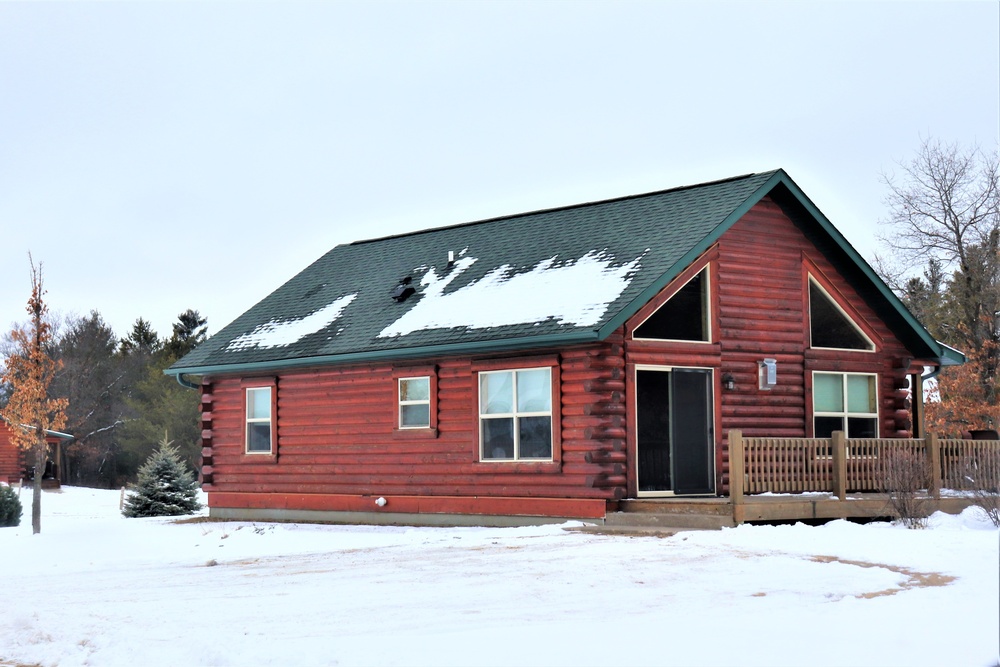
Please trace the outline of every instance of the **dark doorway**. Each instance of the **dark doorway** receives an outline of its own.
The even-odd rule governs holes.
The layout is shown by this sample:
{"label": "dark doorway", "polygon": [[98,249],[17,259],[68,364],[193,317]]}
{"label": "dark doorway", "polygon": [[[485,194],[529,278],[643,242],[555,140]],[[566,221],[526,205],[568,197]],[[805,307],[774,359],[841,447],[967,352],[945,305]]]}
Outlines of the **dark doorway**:
{"label": "dark doorway", "polygon": [[713,456],[714,448],[711,371],[698,369],[643,369],[636,372],[636,418],[638,491],[643,492],[673,492],[677,494],[714,494]]}

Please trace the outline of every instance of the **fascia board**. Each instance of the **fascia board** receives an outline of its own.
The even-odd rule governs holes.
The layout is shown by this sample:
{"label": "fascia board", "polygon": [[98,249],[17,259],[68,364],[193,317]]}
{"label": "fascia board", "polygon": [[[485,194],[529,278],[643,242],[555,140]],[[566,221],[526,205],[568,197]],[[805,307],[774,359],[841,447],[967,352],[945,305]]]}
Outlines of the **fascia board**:
{"label": "fascia board", "polygon": [[[941,351],[942,349],[925,328],[915,318],[892,291],[846,239],[787,174],[781,171],[783,183],[795,198],[873,285],[927,347],[931,351]],[[964,359],[964,355],[958,354]],[[945,357],[941,356],[943,362]]]}
{"label": "fascia board", "polygon": [[930,351],[938,351],[942,365],[956,365],[966,362],[965,355],[958,351],[938,344],[846,239],[787,174],[783,169],[778,169],[772,176],[735,209],[707,236],[626,306],[598,331],[598,339],[604,340],[664,288],[682,271],[714,243],[735,223],[779,184],[785,185],[788,191],[875,287]]}
{"label": "fascia board", "polygon": [[164,370],[164,374],[173,376],[188,375],[234,374],[254,372],[291,369],[318,366],[373,361],[400,360],[413,358],[454,356],[463,354],[486,353],[559,346],[594,342],[598,340],[596,333],[591,331],[584,331],[564,334],[504,339],[499,341],[460,343],[383,350],[259,362],[170,368]]}
{"label": "fascia board", "polygon": [[960,351],[939,341],[935,341],[940,351],[939,357],[942,366],[955,366],[964,364],[968,361],[966,355]]}

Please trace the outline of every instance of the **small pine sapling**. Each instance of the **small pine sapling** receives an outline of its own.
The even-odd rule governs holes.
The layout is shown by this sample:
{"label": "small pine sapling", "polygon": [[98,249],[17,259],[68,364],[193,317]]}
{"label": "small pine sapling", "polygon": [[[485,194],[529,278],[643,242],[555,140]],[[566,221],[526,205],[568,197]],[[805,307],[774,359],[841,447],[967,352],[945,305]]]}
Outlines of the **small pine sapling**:
{"label": "small pine sapling", "polygon": [[15,527],[19,525],[22,514],[22,505],[17,495],[11,487],[6,485],[0,485],[0,527]]}
{"label": "small pine sapling", "polygon": [[193,475],[183,464],[177,450],[167,438],[166,433],[158,448],[138,470],[138,481],[126,499],[122,513],[128,517],[176,516],[194,513],[202,507],[197,499],[197,483]]}

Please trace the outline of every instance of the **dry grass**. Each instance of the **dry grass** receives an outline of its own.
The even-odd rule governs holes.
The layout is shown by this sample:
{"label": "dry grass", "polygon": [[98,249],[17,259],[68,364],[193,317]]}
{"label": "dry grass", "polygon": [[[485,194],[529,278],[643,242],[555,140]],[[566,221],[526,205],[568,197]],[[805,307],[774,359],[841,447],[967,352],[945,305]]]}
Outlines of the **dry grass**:
{"label": "dry grass", "polygon": [[923,491],[928,487],[929,474],[927,462],[924,456],[908,450],[892,450],[884,453],[881,483],[881,491],[887,495],[887,513],[892,516],[909,528],[922,528],[926,526],[926,520],[932,509],[932,503]]}
{"label": "dry grass", "polygon": [[977,457],[971,457],[965,461],[962,470],[962,489],[968,493],[976,506],[987,516],[994,526],[1000,527],[1000,451],[990,450],[979,453]]}

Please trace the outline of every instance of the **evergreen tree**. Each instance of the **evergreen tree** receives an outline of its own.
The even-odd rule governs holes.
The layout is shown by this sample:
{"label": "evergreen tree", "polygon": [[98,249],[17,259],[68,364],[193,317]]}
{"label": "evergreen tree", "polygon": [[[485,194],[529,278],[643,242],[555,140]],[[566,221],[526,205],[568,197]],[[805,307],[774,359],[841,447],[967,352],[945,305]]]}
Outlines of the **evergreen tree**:
{"label": "evergreen tree", "polygon": [[71,317],[67,319],[65,329],[54,347],[54,356],[62,366],[53,380],[52,393],[69,398],[66,428],[76,438],[62,449],[63,460],[58,461],[61,481],[70,483],[95,485],[110,488],[121,486],[125,478],[134,479],[138,461],[129,469],[123,467],[118,432],[130,417],[125,401],[128,392],[129,378],[124,360],[118,352],[119,340],[97,311],[91,311],[88,317]]}
{"label": "evergreen tree", "polygon": [[120,341],[120,349],[123,354],[130,357],[137,356],[146,360],[161,348],[161,342],[157,334],[148,321],[140,316],[134,324],[131,332]]}
{"label": "evergreen tree", "polygon": [[139,470],[137,484],[124,503],[123,516],[130,517],[173,516],[195,513],[201,506],[197,499],[197,483],[194,477],[181,461],[176,450],[165,434],[158,447]]}
{"label": "evergreen tree", "polygon": [[197,310],[189,309],[178,315],[178,321],[173,324],[173,333],[171,337],[165,344],[164,348],[168,354],[176,360],[184,356],[207,338],[207,319],[201,316]]}
{"label": "evergreen tree", "polygon": [[[920,323],[938,340],[945,342],[954,337],[952,320],[946,304],[947,291],[949,287],[948,279],[943,270],[940,260],[931,257],[921,277],[913,276],[908,278],[904,286],[898,290],[903,302]],[[958,345],[959,341],[951,340],[951,345]]]}
{"label": "evergreen tree", "polygon": [[19,525],[22,514],[22,506],[18,497],[15,493],[12,488],[6,485],[0,485],[0,527],[15,527]]}
{"label": "evergreen tree", "polygon": [[152,445],[166,431],[174,435],[175,448],[183,461],[193,470],[199,470],[201,450],[200,393],[182,386],[171,376],[165,375],[163,371],[173,362],[173,358],[158,355],[143,369],[143,373],[132,386],[128,404],[136,417],[123,426],[120,436],[124,454],[137,464],[150,455]]}
{"label": "evergreen tree", "polygon": [[137,374],[130,383],[130,393],[127,402],[135,417],[123,426],[121,437],[124,457],[137,464],[150,454],[152,444],[165,430],[173,435],[180,458],[193,470],[198,470],[201,462],[200,394],[178,384],[174,378],[163,373],[164,369],[206,338],[206,320],[197,311],[189,309],[179,315],[173,326],[173,337],[160,343],[155,334],[143,321],[137,321],[129,338],[134,344],[145,338],[149,345],[122,345],[127,349],[126,356],[137,363]]}

